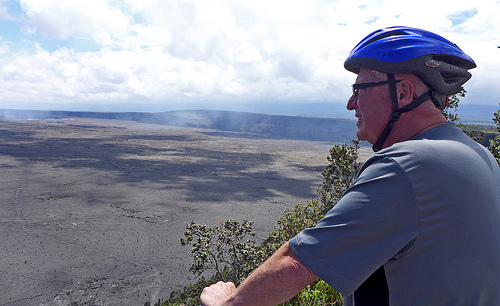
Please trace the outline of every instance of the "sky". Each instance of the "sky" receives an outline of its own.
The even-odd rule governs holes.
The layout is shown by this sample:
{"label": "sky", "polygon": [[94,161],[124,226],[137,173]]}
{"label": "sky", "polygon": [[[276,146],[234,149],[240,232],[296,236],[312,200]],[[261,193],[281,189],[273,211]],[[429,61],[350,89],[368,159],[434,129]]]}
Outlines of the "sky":
{"label": "sky", "polygon": [[472,70],[473,78],[464,86],[468,93],[461,103],[489,105],[499,105],[500,98],[500,0],[443,0],[398,1],[394,0],[173,0],[0,0],[0,108],[108,111],[137,111],[166,110],[218,105],[235,107],[254,104],[327,103],[346,103],[356,76],[343,68],[343,63],[352,48],[366,35],[379,28],[398,25],[417,27],[435,32],[449,39],[475,60],[478,67]]}

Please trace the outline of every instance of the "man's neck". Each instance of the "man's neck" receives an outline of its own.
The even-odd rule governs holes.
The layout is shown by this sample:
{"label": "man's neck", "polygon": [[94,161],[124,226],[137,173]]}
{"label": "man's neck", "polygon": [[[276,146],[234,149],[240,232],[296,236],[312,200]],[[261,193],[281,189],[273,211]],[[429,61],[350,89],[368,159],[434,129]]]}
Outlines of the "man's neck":
{"label": "man's neck", "polygon": [[412,139],[421,133],[427,131],[431,129],[447,122],[444,116],[440,113],[435,113],[424,117],[420,116],[413,116],[413,114],[405,113],[401,117],[395,124],[393,129],[391,133],[385,142],[382,148],[386,148],[396,143],[406,141]]}

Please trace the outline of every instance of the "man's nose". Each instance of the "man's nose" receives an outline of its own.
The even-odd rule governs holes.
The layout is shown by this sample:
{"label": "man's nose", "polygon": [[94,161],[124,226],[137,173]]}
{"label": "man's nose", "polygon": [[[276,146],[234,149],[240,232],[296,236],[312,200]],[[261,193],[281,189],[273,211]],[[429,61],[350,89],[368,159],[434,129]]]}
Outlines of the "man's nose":
{"label": "man's nose", "polygon": [[351,95],[351,96],[348,101],[346,106],[348,110],[355,110],[356,105],[357,101],[357,100],[354,95]]}

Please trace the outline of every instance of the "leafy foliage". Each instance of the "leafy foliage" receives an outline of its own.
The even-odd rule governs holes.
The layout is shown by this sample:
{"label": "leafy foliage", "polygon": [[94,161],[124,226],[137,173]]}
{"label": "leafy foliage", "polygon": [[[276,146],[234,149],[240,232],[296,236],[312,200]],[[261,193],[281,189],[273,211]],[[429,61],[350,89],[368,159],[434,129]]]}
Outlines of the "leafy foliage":
{"label": "leafy foliage", "polygon": [[308,286],[303,290],[295,297],[293,299],[282,304],[283,306],[302,305],[327,306],[338,306],[343,305],[343,299],[342,295],[337,292],[332,288],[328,284],[322,280],[318,280],[318,281]]}
{"label": "leafy foliage", "polygon": [[323,171],[322,175],[324,179],[322,187],[316,191],[320,199],[311,199],[307,205],[298,204],[291,210],[286,210],[284,216],[279,218],[274,228],[269,234],[266,244],[267,252],[272,254],[280,246],[295,236],[306,228],[314,227],[318,222],[338,201],[346,190],[351,186],[354,181],[356,174],[360,168],[361,164],[357,162],[358,156],[359,144],[359,140],[353,140],[354,147],[350,146],[345,143],[341,145],[336,145],[330,149],[330,153],[327,159],[329,163]]}
{"label": "leafy foliage", "polygon": [[[466,134],[477,142],[487,146],[489,150],[496,159],[498,164],[500,165],[500,135],[496,135],[494,139],[489,139],[489,147],[488,144],[488,138],[485,139],[486,135],[485,131],[477,130],[471,130],[466,128],[463,124],[459,123],[457,126],[461,127]],[[448,122],[455,122],[459,120],[458,114],[455,113],[458,111],[458,104],[461,98],[465,97],[466,92],[462,87],[462,91],[454,95],[450,96],[450,101],[446,108],[443,110],[443,114]],[[497,133],[500,133],[500,110],[494,113],[494,118],[492,119],[495,123],[497,128]]]}
{"label": "leafy foliage", "polygon": [[[495,138],[490,140],[490,144],[489,149],[497,161],[497,162],[500,166],[500,135],[497,135]],[[498,133],[500,133],[500,108],[497,113],[495,111],[493,121],[495,122],[497,129]]]}
{"label": "leafy foliage", "polygon": [[173,306],[178,305],[199,306],[199,297],[204,288],[211,285],[215,283],[219,280],[214,273],[210,279],[206,280],[203,276],[199,278],[197,282],[184,288],[180,291],[172,291],[168,300],[163,303],[158,303],[158,306]]}
{"label": "leafy foliage", "polygon": [[322,187],[317,192],[320,198],[320,202],[323,204],[322,212],[325,213],[331,209],[340,199],[345,191],[353,184],[356,176],[361,166],[358,162],[359,140],[353,140],[354,146],[350,146],[345,143],[342,145],[336,145],[330,149],[330,154],[327,158],[329,163],[321,174],[324,178]]}
{"label": "leafy foliage", "polygon": [[218,278],[226,281],[231,281],[237,284],[239,283],[266,258],[265,254],[254,240],[246,239],[249,236],[254,237],[255,233],[252,228],[253,222],[245,220],[240,224],[238,220],[230,219],[212,227],[192,221],[186,225],[187,231],[184,233],[185,237],[180,239],[181,245],[192,245],[191,252],[193,259],[190,269],[194,274],[199,275],[206,271],[213,270]]}
{"label": "leafy foliage", "polygon": [[[496,159],[498,164],[500,165],[500,135],[496,135],[493,139],[489,139],[489,147],[488,144],[488,138],[485,139],[486,133],[480,130],[471,130],[466,128],[463,124],[459,123],[457,126],[461,127],[466,134],[477,142],[487,146],[489,150]],[[458,114],[457,113],[458,109],[458,105],[461,98],[465,97],[466,91],[462,88],[461,92],[454,95],[450,96],[450,100],[448,106],[443,110],[443,114],[448,122],[455,122],[459,120]],[[494,118],[492,119],[495,123],[497,128],[497,133],[500,133],[500,108],[499,111],[494,113]]]}
{"label": "leafy foliage", "polygon": [[[448,122],[458,122],[459,118],[457,113],[460,100],[460,98],[464,98],[466,94],[466,91],[463,87],[460,92],[449,97],[449,103],[442,112]],[[461,128],[463,132],[473,139],[478,143],[482,143],[486,134],[482,131],[472,130],[466,129],[462,123],[457,123],[457,126]]]}
{"label": "leafy foliage", "polygon": [[[246,238],[249,236],[253,237],[255,233],[252,229],[252,222],[244,220],[241,224],[236,220],[228,220],[213,226],[199,224],[193,221],[186,225],[185,238],[180,239],[181,245],[190,245],[193,259],[190,269],[194,274],[199,276],[205,272],[210,271],[215,272],[208,281],[202,276],[196,284],[185,288],[179,292],[172,292],[171,298],[162,305],[197,305],[199,296],[203,288],[219,280],[230,281],[239,284],[257,267],[269,256],[273,254],[278,248],[305,228],[314,227],[317,223],[337,202],[345,191],[353,182],[361,164],[357,162],[358,157],[359,141],[355,140],[353,148],[346,143],[332,147],[327,158],[329,163],[322,173],[324,180],[322,187],[317,190],[319,199],[311,199],[306,205],[298,204],[292,209],[286,210],[283,216],[278,219],[274,228],[260,246],[253,241]],[[294,298],[282,305],[343,305],[343,297],[323,281],[319,280],[307,287]]]}
{"label": "leafy foliage", "polygon": [[297,204],[292,210],[286,210],[283,216],[278,219],[276,224],[265,241],[263,248],[270,257],[279,247],[302,231],[303,229],[307,228],[314,227],[317,223],[324,215],[317,199],[311,199],[307,205]]}
{"label": "leafy foliage", "polygon": [[458,113],[457,115],[460,98],[464,98],[466,94],[466,91],[463,87],[460,92],[449,97],[449,102],[448,104],[442,112],[448,122],[455,122],[459,120]]}

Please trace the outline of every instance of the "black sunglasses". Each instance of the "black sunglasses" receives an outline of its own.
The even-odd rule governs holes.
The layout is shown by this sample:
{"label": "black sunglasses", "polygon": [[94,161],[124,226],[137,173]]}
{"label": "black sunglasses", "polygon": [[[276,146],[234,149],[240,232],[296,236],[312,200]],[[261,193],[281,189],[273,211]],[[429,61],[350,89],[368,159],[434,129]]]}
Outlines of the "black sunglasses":
{"label": "black sunglasses", "polygon": [[[358,95],[359,91],[359,89],[363,89],[365,88],[378,86],[388,84],[389,82],[388,80],[386,81],[369,82],[365,83],[358,83],[352,84],[352,94],[355,98]],[[395,80],[396,84],[397,83],[403,80]]]}

